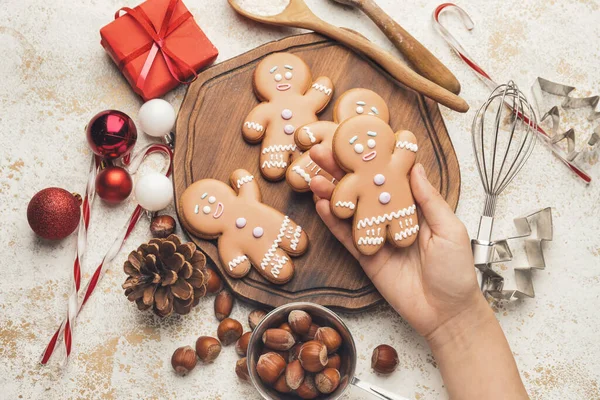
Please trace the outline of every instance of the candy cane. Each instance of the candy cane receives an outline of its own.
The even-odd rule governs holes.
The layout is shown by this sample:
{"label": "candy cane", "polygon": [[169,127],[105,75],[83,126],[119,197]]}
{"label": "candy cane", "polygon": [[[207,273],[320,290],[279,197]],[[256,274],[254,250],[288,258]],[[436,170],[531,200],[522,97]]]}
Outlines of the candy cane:
{"label": "candy cane", "polygon": [[[471,31],[475,26],[473,21],[467,13],[460,7],[452,3],[442,3],[434,11],[432,16],[435,28],[444,39],[457,54],[477,75],[489,88],[495,89],[498,85],[483,68],[479,66],[457,40],[439,20],[441,13],[446,10],[452,9],[456,10],[464,25],[467,30]],[[587,183],[590,183],[592,179],[587,173],[570,161],[562,154],[562,150],[557,146],[551,142],[551,136],[542,128],[538,125],[533,123],[528,116],[519,114],[518,117],[528,124],[535,128],[546,147],[548,147],[556,157],[568,167],[580,178]]]}
{"label": "candy cane", "polygon": [[[86,248],[87,234],[95,192],[94,188],[96,175],[100,162],[99,158],[93,157],[83,206],[82,218],[78,233],[78,242],[73,274],[73,287],[69,297],[67,315],[51,339],[42,355],[41,364],[46,364],[54,353],[59,338],[62,333],[65,347],[65,363],[70,355],[72,346],[72,332],[76,318],[83,307],[87,302],[105,273],[105,265],[109,264],[116,256],[135,227],[143,211],[141,206],[137,205],[122,231],[113,243],[85,287],[83,299],[79,303],[79,291],[81,283],[81,274],[80,263]],[[172,150],[165,144],[151,144],[142,150],[130,163],[129,172],[134,173],[145,158],[152,153],[161,152],[168,156],[168,164],[166,176],[170,176],[172,169]]]}

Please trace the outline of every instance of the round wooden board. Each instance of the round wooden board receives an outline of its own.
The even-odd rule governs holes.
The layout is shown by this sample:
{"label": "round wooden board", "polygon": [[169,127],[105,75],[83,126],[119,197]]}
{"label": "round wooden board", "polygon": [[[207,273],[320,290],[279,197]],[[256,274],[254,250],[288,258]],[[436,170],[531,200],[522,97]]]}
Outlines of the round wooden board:
{"label": "round wooden board", "polygon": [[410,129],[420,141],[417,161],[423,164],[431,181],[452,207],[456,208],[460,191],[460,173],[457,159],[437,104],[402,86],[375,64],[338,43],[316,34],[302,34],[269,43],[203,71],[189,88],[179,113],[176,126],[174,162],[174,183],[176,204],[186,187],[199,179],[214,178],[227,182],[231,172],[238,168],[248,169],[257,179],[265,203],[288,215],[305,229],[310,239],[310,249],[303,257],[295,258],[296,274],[290,282],[280,286],[269,283],[254,270],[241,280],[232,279],[224,271],[219,260],[215,241],[208,241],[189,235],[217,267],[227,284],[236,295],[256,304],[274,307],[293,301],[309,301],[347,311],[362,311],[382,301],[381,297],[359,265],[327,229],[314,210],[312,195],[294,193],[284,181],[272,183],[262,179],[258,163],[260,145],[251,145],[242,140],[241,127],[247,114],[258,102],[252,90],[252,74],[257,63],[265,56],[274,52],[292,52],[301,57],[311,68],[313,77],[324,75],[331,78],[335,86],[334,96],[328,106],[320,115],[321,120],[331,120],[333,103],[344,91],[357,87],[372,89],[383,97],[389,105],[392,129]]}

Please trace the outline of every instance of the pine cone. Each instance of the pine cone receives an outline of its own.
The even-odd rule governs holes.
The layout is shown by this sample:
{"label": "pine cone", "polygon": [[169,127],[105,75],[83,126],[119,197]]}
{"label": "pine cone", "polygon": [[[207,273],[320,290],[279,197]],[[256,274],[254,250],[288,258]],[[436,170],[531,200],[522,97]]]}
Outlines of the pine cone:
{"label": "pine cone", "polygon": [[207,291],[208,275],[206,268],[206,259],[203,253],[197,250],[196,245],[191,242],[183,244],[178,236],[172,234],[164,239],[153,239],[146,243],[139,246],[137,250],[130,253],[128,259],[124,264],[124,271],[129,276],[122,286],[128,299],[136,302],[139,310],[146,310],[152,307],[155,314],[161,317],[169,316],[173,311],[182,315],[189,313],[192,307],[196,306]]}

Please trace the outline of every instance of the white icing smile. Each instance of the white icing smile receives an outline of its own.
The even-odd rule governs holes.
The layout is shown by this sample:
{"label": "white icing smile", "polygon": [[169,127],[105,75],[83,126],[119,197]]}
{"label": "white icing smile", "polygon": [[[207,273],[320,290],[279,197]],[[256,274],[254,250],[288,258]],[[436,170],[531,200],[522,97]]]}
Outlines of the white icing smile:
{"label": "white icing smile", "polygon": [[367,154],[362,157],[363,161],[369,161],[373,160],[376,156],[377,155],[377,151],[373,151]]}

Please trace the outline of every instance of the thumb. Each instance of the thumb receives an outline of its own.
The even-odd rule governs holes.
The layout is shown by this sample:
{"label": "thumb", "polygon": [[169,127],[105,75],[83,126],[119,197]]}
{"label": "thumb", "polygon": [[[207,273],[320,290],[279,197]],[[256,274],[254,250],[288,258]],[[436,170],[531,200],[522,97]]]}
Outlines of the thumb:
{"label": "thumb", "polygon": [[435,187],[434,188],[428,180],[422,164],[418,163],[412,169],[410,176],[411,189],[416,202],[420,208],[425,219],[432,232],[441,236],[453,232],[455,228],[462,225],[450,207],[442,197]]}

